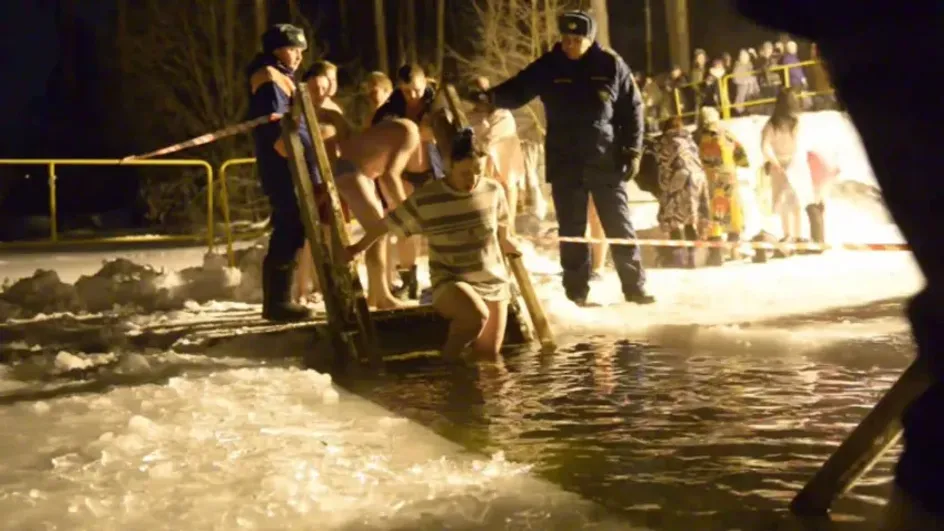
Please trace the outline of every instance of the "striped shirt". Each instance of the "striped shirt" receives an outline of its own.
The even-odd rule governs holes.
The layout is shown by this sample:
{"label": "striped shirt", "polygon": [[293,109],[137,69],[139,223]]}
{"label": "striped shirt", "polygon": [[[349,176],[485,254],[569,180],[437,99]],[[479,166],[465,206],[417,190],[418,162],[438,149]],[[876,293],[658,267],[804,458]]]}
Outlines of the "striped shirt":
{"label": "striped shirt", "polygon": [[508,209],[504,191],[498,181],[482,177],[471,192],[462,192],[451,187],[443,180],[432,181],[415,191],[405,202],[389,213],[385,220],[391,233],[401,238],[421,234],[428,238],[429,264],[434,301],[445,284],[452,282],[466,282],[486,301],[500,301],[509,299],[508,276],[498,238],[497,227],[508,223]]}

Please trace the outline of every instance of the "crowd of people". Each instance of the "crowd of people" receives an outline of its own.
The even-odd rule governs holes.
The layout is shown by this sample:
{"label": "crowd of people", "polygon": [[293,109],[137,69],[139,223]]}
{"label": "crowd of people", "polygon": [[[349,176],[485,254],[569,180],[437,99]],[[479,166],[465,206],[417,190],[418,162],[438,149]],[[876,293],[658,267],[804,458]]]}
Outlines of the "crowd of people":
{"label": "crowd of people", "polygon": [[647,121],[653,130],[659,129],[657,124],[669,116],[680,115],[694,118],[702,106],[717,107],[730,106],[732,116],[751,114],[770,114],[773,102],[781,88],[790,88],[799,91],[801,108],[805,110],[826,110],[835,108],[837,103],[832,94],[832,88],[827,71],[815,43],[810,44],[808,58],[800,58],[798,43],[783,35],[779,40],[763,42],[758,49],[748,48],[740,49],[735,57],[726,52],[711,60],[704,49],[695,49],[691,69],[687,72],[677,65],[664,74],[653,77],[637,74],[637,82],[642,89],[647,109]]}
{"label": "crowd of people", "polygon": [[[675,115],[662,120],[660,133],[647,138],[644,165],[637,182],[642,189],[653,194],[660,203],[658,218],[661,229],[670,239],[719,241],[724,240],[731,244],[726,254],[720,246],[709,249],[706,265],[717,266],[728,260],[741,260],[738,245],[745,229],[744,200],[738,181],[737,170],[751,166],[741,140],[725,127],[717,107],[701,106],[694,133],[685,126],[682,117]],[[773,110],[761,133],[760,144],[763,161],[762,182],[756,188],[763,192],[759,199],[764,211],[780,217],[781,243],[825,243],[825,195],[839,170],[810,143],[799,118],[802,111],[798,89],[782,87],[776,96]],[[694,248],[665,248],[660,250],[659,263],[664,267],[695,267]],[[774,237],[766,231],[750,237],[752,241],[775,243]],[[765,262],[769,254],[760,250],[755,252],[755,261]],[[790,253],[785,247],[773,253],[773,257],[787,257]],[[804,230],[803,215],[808,218],[808,231]]]}
{"label": "crowd of people", "polygon": [[[544,179],[550,184],[561,237],[636,238],[629,216],[626,180],[633,179],[659,201],[658,224],[668,239],[726,241],[732,245],[711,247],[706,264],[716,266],[740,257],[737,244],[744,238],[773,241],[770,234],[745,235],[744,201],[738,184],[737,169],[750,166],[742,141],[724,127],[717,89],[725,72],[741,72],[752,51],[745,50],[737,64],[725,66],[723,58],[707,64],[705,52],[697,50],[690,79],[674,70],[668,79],[677,86],[696,79],[691,104],[698,110],[694,133],[678,109],[653,103],[652,82],[634,83],[629,69],[616,54],[594,43],[595,23],[583,13],[561,18],[561,43],[517,75],[495,87],[482,76],[465,89],[471,126],[467,134],[468,147],[458,147],[454,126],[423,69],[414,63],[401,66],[391,78],[382,72],[371,72],[353,98],[368,102],[367,116],[351,121],[339,101],[337,65],[318,60],[301,75],[297,86],[277,76],[294,74],[285,45],[254,63],[250,86],[270,80],[282,91],[253,113],[289,104],[293,90],[306,90],[311,95],[348,221],[356,217],[368,235],[357,250],[365,252],[369,305],[379,309],[399,308],[411,299],[442,305],[441,312],[472,322],[505,297],[493,288],[504,281],[495,274],[495,249],[513,247],[514,218],[519,205],[518,191],[529,176],[528,160],[511,111],[540,96],[548,122]],[[775,100],[761,139],[770,212],[780,216],[783,242],[823,241],[823,185],[834,172],[807,142],[798,118],[810,89],[805,72],[775,71],[774,67],[798,63],[795,42],[785,41],[778,56],[778,46],[766,42],[758,55],[763,83],[752,69],[749,83],[734,83],[734,101],[745,103],[758,94]],[[301,228],[290,178],[272,182],[268,138],[256,133],[263,185],[273,204],[273,234],[264,268],[269,314],[290,319],[308,315],[301,303],[318,292],[310,251]],[[645,305],[655,300],[645,289],[645,277],[638,247],[560,242],[566,295],[578,305],[586,305],[590,281],[601,272],[610,252],[627,300]],[[448,206],[451,213],[467,209],[472,229],[490,232],[500,214],[503,228],[494,246],[480,238],[469,245],[485,254],[466,255],[464,264],[437,230],[454,233],[458,222],[435,204],[455,200],[457,181],[441,190],[455,164],[472,173],[497,182],[502,200],[499,206],[492,192]],[[658,267],[696,267],[694,247],[659,248]],[[430,289],[422,293],[416,269],[421,236],[426,237],[430,259]],[[312,161],[308,161],[323,223],[331,224],[333,215],[326,211],[321,177]],[[556,82],[562,79],[593,85],[597,99],[587,102],[581,87]],[[479,296],[476,300],[464,285],[453,289],[458,274]],[[454,225],[437,229],[434,220],[449,218]],[[477,275],[455,273],[463,268],[479,268]],[[803,214],[809,217],[809,234],[803,233]],[[276,155],[284,159],[284,149],[274,140]],[[587,69],[573,69],[585,61]]]}

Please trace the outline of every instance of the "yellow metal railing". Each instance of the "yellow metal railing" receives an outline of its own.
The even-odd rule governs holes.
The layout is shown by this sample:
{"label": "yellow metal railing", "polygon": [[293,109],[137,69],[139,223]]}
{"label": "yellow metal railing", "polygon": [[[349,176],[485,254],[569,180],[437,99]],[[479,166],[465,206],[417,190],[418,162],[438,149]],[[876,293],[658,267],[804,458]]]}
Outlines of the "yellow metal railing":
{"label": "yellow metal railing", "polygon": [[[746,101],[740,104],[734,104],[730,102],[729,83],[737,75],[733,74],[724,75],[720,81],[720,90],[722,101],[721,109],[722,117],[726,119],[732,118],[731,108],[741,109],[752,106],[772,104],[776,101],[776,97],[759,98]],[[791,84],[789,70],[793,68],[802,68],[820,64],[820,61],[811,60],[787,65],[776,65],[766,70],[753,71],[748,74],[736,74],[757,76],[769,73],[774,73],[783,79],[783,87],[790,88]],[[704,85],[704,81],[696,83],[689,83],[673,88],[673,96],[676,115],[686,118],[696,116],[698,110],[696,97],[696,108],[688,112],[683,112],[683,91],[692,90]],[[803,91],[797,95],[801,98],[806,98],[821,95],[833,94],[835,90],[831,88],[824,91]]]}
{"label": "yellow metal railing", "polygon": [[[221,164],[217,172],[220,183],[220,195],[221,208],[227,232],[226,246],[228,259],[231,266],[235,267],[235,258],[233,246],[234,240],[231,227],[231,217],[228,194],[228,186],[227,171],[231,166],[255,164],[256,158],[235,158],[227,160]],[[265,232],[264,230],[248,235],[240,235],[244,237],[255,237]]]}
{"label": "yellow metal railing", "polygon": [[[60,243],[78,244],[133,243],[168,241],[201,241],[202,237],[195,235],[127,236],[99,238],[71,239],[60,239],[58,228],[57,182],[56,168],[62,166],[100,166],[117,167],[126,166],[179,167],[200,167],[205,170],[207,182],[207,233],[205,237],[209,252],[213,250],[215,237],[214,228],[214,172],[212,166],[205,161],[192,159],[140,160],[123,161],[116,159],[0,159],[0,165],[33,166],[46,166],[49,191],[50,234],[48,239],[36,241],[0,242],[0,248],[28,247]],[[232,240],[229,222],[224,226],[227,242]]]}

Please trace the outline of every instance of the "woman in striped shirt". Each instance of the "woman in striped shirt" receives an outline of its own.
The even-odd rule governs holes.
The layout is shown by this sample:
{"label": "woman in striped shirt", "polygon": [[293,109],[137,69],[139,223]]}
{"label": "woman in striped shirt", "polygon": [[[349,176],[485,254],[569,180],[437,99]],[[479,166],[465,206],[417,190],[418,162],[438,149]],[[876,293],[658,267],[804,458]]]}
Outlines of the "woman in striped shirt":
{"label": "woman in striped shirt", "polygon": [[519,253],[517,245],[509,235],[508,205],[503,188],[498,182],[484,177],[487,157],[474,148],[472,131],[467,129],[459,134],[453,145],[450,170],[442,180],[433,181],[416,191],[387,215],[382,222],[365,227],[366,233],[362,239],[347,249],[350,259],[390,232],[401,238],[422,234],[428,238],[433,305],[437,312],[450,321],[449,334],[441,352],[445,359],[457,359],[468,346],[479,357],[497,358],[503,342],[510,296],[509,282],[503,254]]}

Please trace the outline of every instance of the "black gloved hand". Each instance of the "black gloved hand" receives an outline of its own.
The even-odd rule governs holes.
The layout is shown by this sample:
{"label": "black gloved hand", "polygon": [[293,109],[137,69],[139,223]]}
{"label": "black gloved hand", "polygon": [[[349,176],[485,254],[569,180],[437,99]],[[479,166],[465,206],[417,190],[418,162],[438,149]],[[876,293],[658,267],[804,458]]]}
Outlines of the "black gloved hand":
{"label": "black gloved hand", "polygon": [[628,182],[634,179],[639,174],[641,166],[642,156],[642,152],[634,149],[627,149],[625,152],[625,157],[624,159],[627,166],[627,171],[624,180]]}

